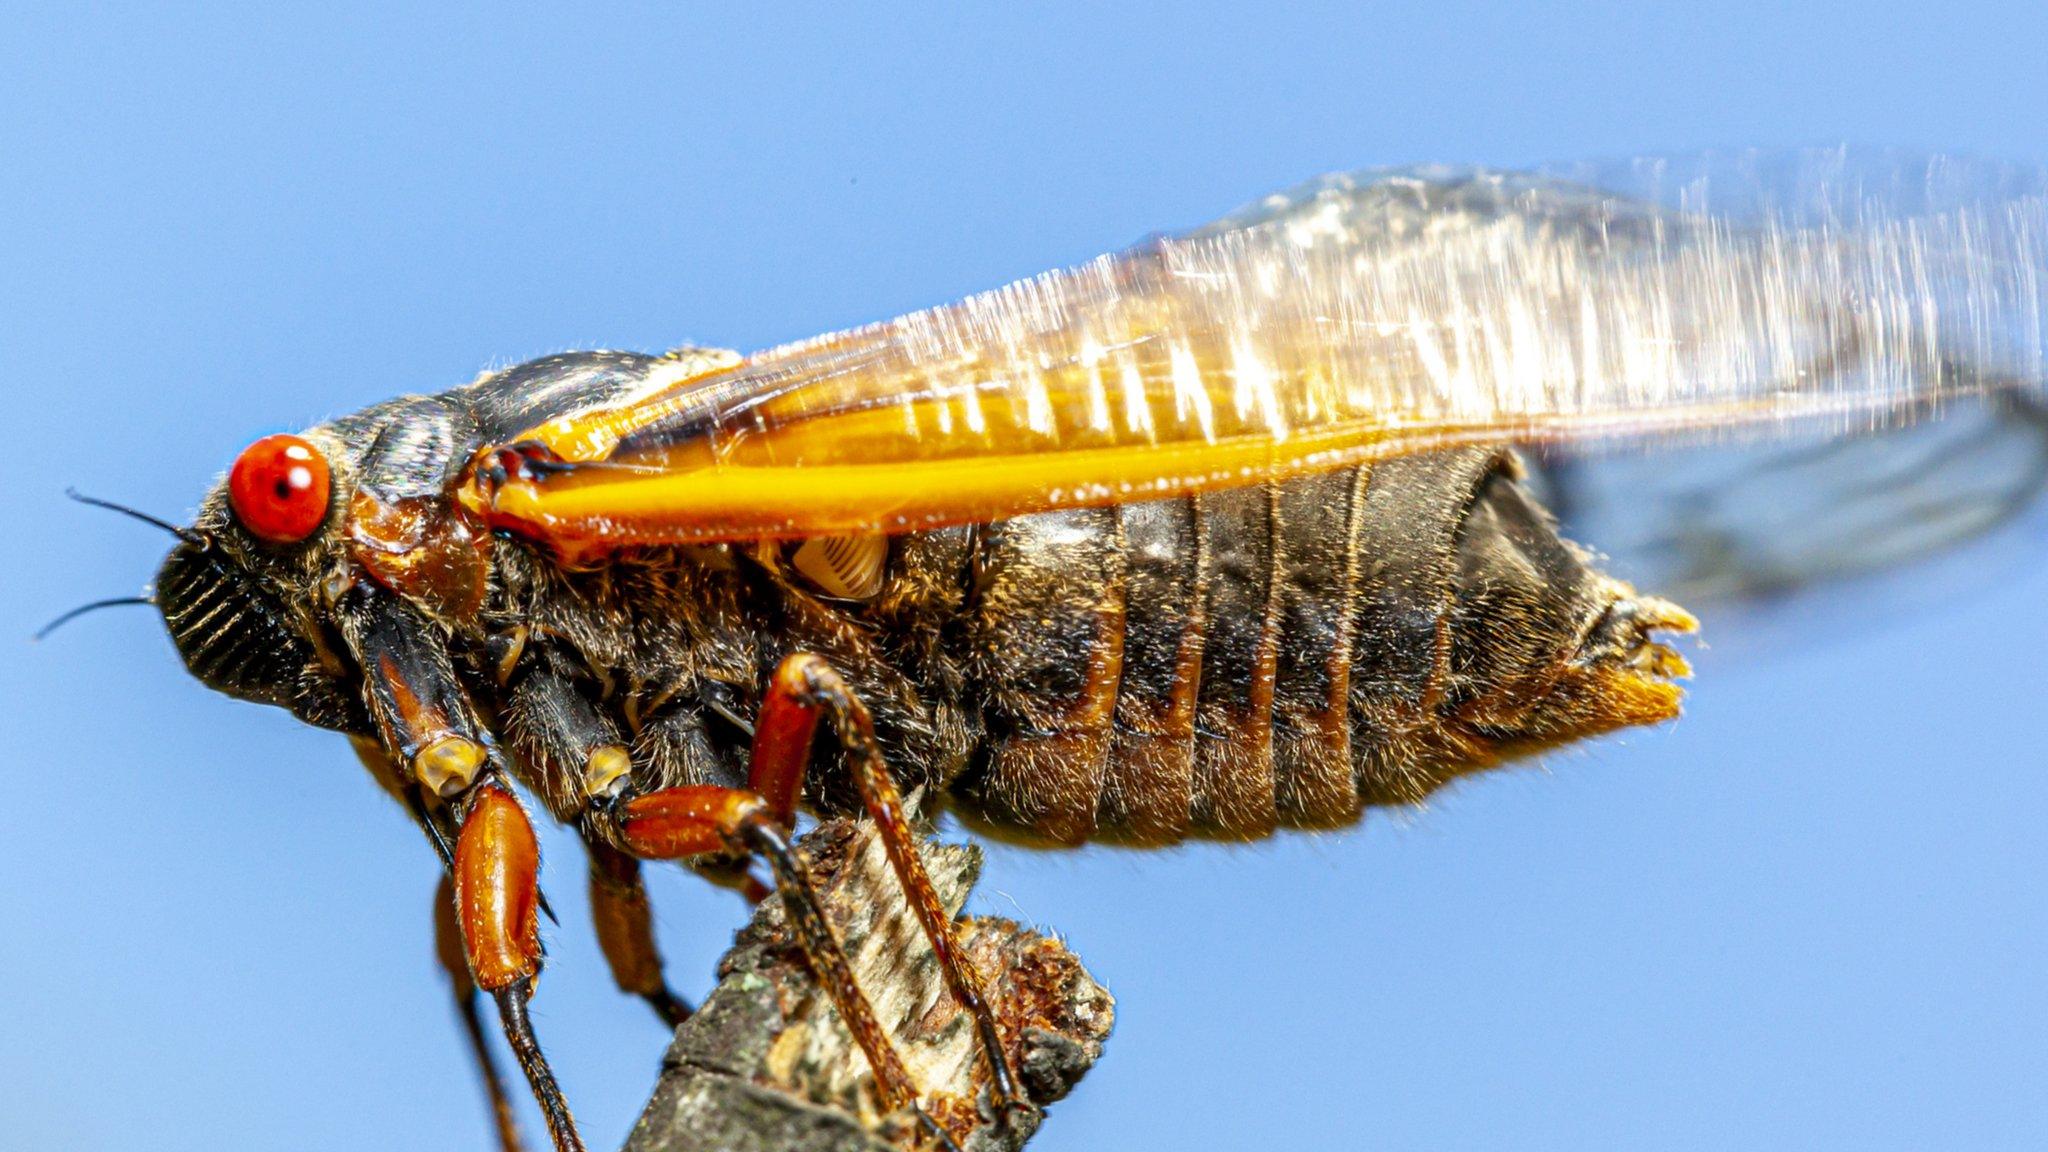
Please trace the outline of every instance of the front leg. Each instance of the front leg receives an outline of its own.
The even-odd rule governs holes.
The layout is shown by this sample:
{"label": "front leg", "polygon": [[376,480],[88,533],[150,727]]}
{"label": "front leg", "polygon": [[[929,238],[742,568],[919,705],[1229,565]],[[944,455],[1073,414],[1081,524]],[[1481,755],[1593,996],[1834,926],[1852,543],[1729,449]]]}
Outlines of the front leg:
{"label": "front leg", "polygon": [[527,1007],[543,956],[538,935],[538,844],[531,824],[517,801],[496,782],[488,779],[471,792],[455,852],[454,880],[457,915],[469,968],[477,986],[495,998],[507,1039],[539,1105],[558,1152],[585,1152],[571,1115],[533,1031]]}
{"label": "front leg", "polygon": [[436,891],[434,912],[436,955],[449,979],[463,1029],[485,1089],[502,1152],[525,1152],[513,1107],[491,1049],[478,1008],[478,990],[471,973],[464,939],[457,921],[457,906],[451,878],[444,875]]}
{"label": "front leg", "polygon": [[[364,696],[386,760],[397,767],[398,790],[421,814],[430,831],[440,828],[437,813],[451,813],[460,824],[449,863],[455,890],[456,917],[474,985],[495,999],[503,1029],[544,1115],[557,1152],[585,1152],[571,1116],[533,1032],[526,1006],[543,957],[538,936],[538,845],[530,820],[503,783],[504,771],[475,708],[457,678],[436,626],[416,609],[369,581],[360,581],[337,604],[337,623],[364,674]],[[438,805],[429,813],[426,796],[435,796]]]}

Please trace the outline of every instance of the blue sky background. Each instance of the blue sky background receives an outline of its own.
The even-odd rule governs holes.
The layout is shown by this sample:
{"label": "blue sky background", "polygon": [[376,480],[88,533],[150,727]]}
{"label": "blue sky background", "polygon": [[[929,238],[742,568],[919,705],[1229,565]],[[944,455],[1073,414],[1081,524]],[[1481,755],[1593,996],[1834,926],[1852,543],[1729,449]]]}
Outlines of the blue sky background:
{"label": "blue sky background", "polygon": [[[1199,221],[1322,170],[1428,160],[1518,162],[1729,145],[1871,142],[2048,161],[2048,19],[2027,5],[1641,5],[1432,3],[1410,13],[1345,4],[1006,5],[997,10],[779,5],[773,17],[653,5],[572,16],[531,6],[353,5],[346,19],[306,6],[13,5],[0,44],[0,373],[9,448],[0,454],[0,700],[9,735],[0,833],[0,1147],[27,1149],[485,1148],[486,1122],[429,947],[432,859],[335,738],[190,682],[149,613],[99,615],[38,646],[22,638],[61,608],[142,585],[164,546],[149,530],[63,502],[65,484],[181,517],[245,441],[392,395],[464,382],[480,368],[574,346],[658,349],[687,340],[750,348],[907,310]],[[1249,848],[1049,856],[994,849],[984,906],[1059,927],[1121,1000],[1107,1057],[1035,1149],[1466,1148],[2037,1148],[2048,1144],[2048,781],[2040,735],[2048,572],[2025,552],[1950,566],[1966,596],[1866,626],[1849,610],[1775,616],[1768,656],[1706,652],[1687,720],[1461,787],[1426,812]],[[614,995],[590,937],[573,843],[549,833],[557,930],[538,1023],[594,1147],[616,1146],[645,1095],[665,1038],[641,1006]],[[699,994],[742,909],[683,873],[655,877],[663,940],[683,989]]]}

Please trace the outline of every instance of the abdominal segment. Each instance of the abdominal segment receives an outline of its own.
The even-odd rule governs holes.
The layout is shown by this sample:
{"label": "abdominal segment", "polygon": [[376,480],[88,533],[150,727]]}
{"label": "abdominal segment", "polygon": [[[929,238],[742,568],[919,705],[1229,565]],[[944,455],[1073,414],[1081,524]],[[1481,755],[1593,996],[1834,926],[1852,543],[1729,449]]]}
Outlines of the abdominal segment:
{"label": "abdominal segment", "polygon": [[1019,518],[990,530],[968,662],[985,670],[983,748],[951,788],[955,804],[993,824],[1066,844],[1100,837],[1136,843],[1259,838],[1281,827],[1329,827],[1353,822],[1366,805],[1417,801],[1452,777],[1526,750],[1661,716],[1638,709],[1595,717],[1552,700],[1596,615],[1627,588],[1594,572],[1515,485],[1513,458],[1495,449],[1418,456],[1290,481],[1120,507]]}

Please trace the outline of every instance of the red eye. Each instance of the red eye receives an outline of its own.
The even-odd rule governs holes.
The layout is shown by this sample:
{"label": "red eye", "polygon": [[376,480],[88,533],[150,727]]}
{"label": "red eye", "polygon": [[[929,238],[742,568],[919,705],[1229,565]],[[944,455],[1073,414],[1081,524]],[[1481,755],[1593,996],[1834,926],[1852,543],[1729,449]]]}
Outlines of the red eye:
{"label": "red eye", "polygon": [[237,519],[252,535],[276,543],[294,543],[304,540],[318,528],[326,516],[330,491],[329,466],[317,448],[300,437],[281,434],[264,437],[241,452],[229,475],[229,500]]}

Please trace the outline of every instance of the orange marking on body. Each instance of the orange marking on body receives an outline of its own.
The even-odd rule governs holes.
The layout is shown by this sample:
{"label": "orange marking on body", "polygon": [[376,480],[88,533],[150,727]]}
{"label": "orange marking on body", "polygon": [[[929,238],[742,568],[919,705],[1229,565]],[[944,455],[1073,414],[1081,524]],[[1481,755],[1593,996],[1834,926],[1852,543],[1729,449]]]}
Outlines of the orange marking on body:
{"label": "orange marking on body", "polygon": [[350,556],[379,583],[450,619],[470,619],[480,610],[488,590],[489,539],[478,518],[462,504],[440,498],[411,498],[387,503],[366,490],[357,492],[350,503],[346,526]]}
{"label": "orange marking on body", "polygon": [[380,709],[375,712],[382,728],[385,746],[410,753],[454,733],[441,709],[427,705],[402,675],[395,661],[387,654],[378,657],[378,673],[390,690],[399,729],[393,731]]}

